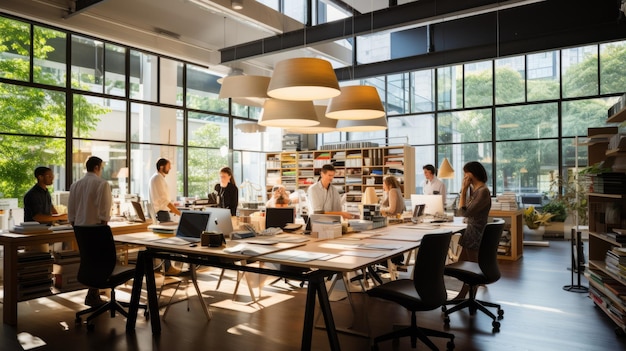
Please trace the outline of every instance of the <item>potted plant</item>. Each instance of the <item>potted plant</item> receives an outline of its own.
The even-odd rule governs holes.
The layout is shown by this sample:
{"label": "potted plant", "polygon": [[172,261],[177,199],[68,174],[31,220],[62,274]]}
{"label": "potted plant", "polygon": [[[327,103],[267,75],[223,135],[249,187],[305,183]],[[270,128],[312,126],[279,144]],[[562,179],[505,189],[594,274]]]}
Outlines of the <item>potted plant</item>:
{"label": "potted plant", "polygon": [[539,240],[543,239],[543,235],[545,232],[545,226],[550,223],[550,221],[554,216],[554,214],[547,212],[540,212],[536,210],[532,205],[524,210],[523,216],[524,224],[524,239],[532,241]]}

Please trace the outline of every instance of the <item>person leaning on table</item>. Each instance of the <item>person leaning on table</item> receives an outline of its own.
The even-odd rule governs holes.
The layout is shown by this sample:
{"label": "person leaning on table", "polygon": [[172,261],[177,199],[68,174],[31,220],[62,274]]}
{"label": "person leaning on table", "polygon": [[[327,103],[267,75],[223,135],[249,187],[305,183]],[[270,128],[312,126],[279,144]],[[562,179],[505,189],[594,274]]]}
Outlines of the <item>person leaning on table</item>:
{"label": "person leaning on table", "polygon": [[341,215],[343,218],[348,219],[355,218],[355,216],[349,213],[342,211],[342,198],[337,189],[332,184],[332,180],[334,179],[335,169],[331,164],[325,164],[321,170],[319,180],[308,188],[307,195],[308,198],[310,211],[314,214],[334,214]]}

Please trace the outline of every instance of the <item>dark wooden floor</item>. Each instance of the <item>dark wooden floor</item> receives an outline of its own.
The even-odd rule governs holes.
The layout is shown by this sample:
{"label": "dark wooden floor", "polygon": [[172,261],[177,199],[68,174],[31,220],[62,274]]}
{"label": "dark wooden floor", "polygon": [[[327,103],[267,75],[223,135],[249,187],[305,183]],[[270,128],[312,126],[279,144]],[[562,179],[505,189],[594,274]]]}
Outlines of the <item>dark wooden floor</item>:
{"label": "dark wooden floor", "polygon": [[[152,337],[148,322],[139,320],[135,334],[125,334],[125,319],[118,316],[113,320],[104,315],[97,320],[95,332],[74,326],[74,312],[82,308],[83,291],[19,303],[18,328],[3,325],[0,330],[1,350],[22,350],[16,338],[19,332],[27,332],[42,339],[47,344],[35,350],[160,350],[270,350],[274,351],[299,349],[303,318],[304,290],[267,289],[266,296],[262,301],[264,308],[244,304],[250,296],[240,295],[238,304],[230,301],[231,286],[227,285],[218,292],[213,291],[216,273],[204,274],[206,282],[202,284],[204,299],[212,305],[213,319],[208,323],[191,288],[190,312],[184,302],[174,304],[166,318],[161,336]],[[505,311],[500,333],[492,334],[490,319],[480,314],[470,318],[465,310],[451,315],[450,331],[455,334],[456,350],[626,350],[626,339],[615,334],[612,322],[597,309],[585,294],[564,291],[563,286],[571,283],[571,274],[568,269],[570,247],[567,241],[550,241],[550,247],[525,247],[523,258],[516,262],[501,262],[502,279],[481,292],[483,298],[501,303]],[[364,322],[363,294],[354,294],[359,310],[355,319],[354,328],[363,331],[368,323],[374,336],[390,331],[393,323],[407,323],[409,316],[402,308],[379,300],[369,299],[367,303],[369,323]],[[343,350],[369,350],[369,339],[341,333],[340,342]],[[346,299],[332,303],[337,324],[346,326],[351,323],[353,315]],[[441,312],[437,310],[418,315],[418,323],[432,328],[443,329]],[[328,350],[328,343],[323,329],[315,329],[313,350]],[[381,350],[410,350],[408,340],[402,340],[395,349],[390,342],[379,345]],[[446,341],[436,341],[437,345],[444,351]],[[418,343],[418,349],[426,349],[425,345]],[[216,307],[222,303],[226,308]],[[234,311],[238,308],[249,311]]]}

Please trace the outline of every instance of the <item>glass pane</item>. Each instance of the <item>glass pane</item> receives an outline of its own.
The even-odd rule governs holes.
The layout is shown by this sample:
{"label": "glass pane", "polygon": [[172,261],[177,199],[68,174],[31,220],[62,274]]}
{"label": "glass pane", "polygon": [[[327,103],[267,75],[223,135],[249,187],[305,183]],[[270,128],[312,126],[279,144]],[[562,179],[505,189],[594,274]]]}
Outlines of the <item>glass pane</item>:
{"label": "glass pane", "polygon": [[378,130],[380,131],[360,132],[347,132],[347,140],[356,141],[371,141],[379,143],[384,143],[385,138],[386,134],[386,130]]}
{"label": "glass pane", "polygon": [[241,194],[240,203],[244,201],[249,202],[258,202],[264,204],[266,200],[265,187],[265,172],[266,168],[265,163],[265,154],[263,153],[242,151],[235,153],[234,157],[233,172],[236,174],[237,182]]}
{"label": "glass pane", "polygon": [[564,137],[571,136],[586,136],[588,127],[604,126],[607,118],[607,111],[613,104],[617,102],[617,96],[616,98],[579,100],[573,101],[564,101],[562,104],[562,121],[563,131],[562,133]]}
{"label": "glass pane", "polygon": [[26,134],[35,135],[47,135],[61,137],[66,136],[65,98],[65,94],[61,92],[0,83],[0,118],[1,132],[6,133]]}
{"label": "glass pane", "polygon": [[445,67],[437,69],[437,95],[438,103],[437,110],[443,110],[454,109],[462,107],[463,90],[462,79],[462,68],[461,64],[456,66]]}
{"label": "glass pane", "polygon": [[410,89],[411,87],[411,112],[415,113],[418,112],[427,112],[434,111],[434,100],[435,96],[434,87],[434,70],[425,70],[423,71],[411,72]]}
{"label": "glass pane", "polygon": [[197,66],[187,64],[187,107],[189,108],[202,110],[221,113],[228,113],[228,99],[219,99],[219,91],[221,86],[216,80],[221,77],[212,74],[207,70]]}
{"label": "glass pane", "polygon": [[467,142],[486,141],[491,140],[492,135],[491,122],[491,109],[482,109],[478,110],[463,111],[451,113],[440,113],[438,119],[438,138],[440,143],[452,143]]}
{"label": "glass pane", "polygon": [[33,49],[34,63],[34,74],[33,81],[36,83],[65,87],[67,75],[66,68],[66,33],[42,27],[34,26],[34,45]]}
{"label": "glass pane", "polygon": [[198,113],[193,112],[189,112],[188,133],[188,145],[192,146],[217,148],[218,149],[224,147],[228,148],[229,144],[229,127],[228,118],[224,117]]}
{"label": "glass pane", "polygon": [[424,115],[393,117],[388,118],[388,135],[390,139],[397,138],[402,138],[403,142],[412,145],[419,145],[434,144],[435,133],[434,132],[434,115],[430,114],[424,114]]}
{"label": "glass pane", "polygon": [[487,61],[483,62],[478,62],[464,65],[465,103],[465,108],[484,106],[489,106],[493,104],[493,74],[492,61]]}
{"label": "glass pane", "polygon": [[231,107],[232,111],[231,113],[233,116],[244,117],[248,117],[249,111],[249,106],[237,104],[238,103],[231,103]]}
{"label": "glass pane", "polygon": [[519,106],[496,108],[496,140],[509,140],[530,139],[558,137],[558,106],[555,102],[548,104],[540,104]]}
{"label": "glass pane", "polygon": [[91,156],[96,156],[100,158],[104,161],[104,168],[101,176],[112,184],[112,189],[118,189],[118,179],[115,177],[120,168],[126,167],[127,163],[126,152],[126,147],[124,142],[113,142],[85,140],[74,140],[73,145],[72,163],[73,171],[73,176],[72,183],[83,177],[85,173],[85,162]]}
{"label": "glass pane", "polygon": [[557,99],[560,97],[559,86],[560,81],[559,66],[559,51],[550,51],[540,53],[527,55],[527,101],[536,101],[552,99]]}
{"label": "glass pane", "polygon": [[[234,149],[242,150],[265,151],[264,134],[267,134],[262,130],[276,129],[278,128],[269,128],[265,129],[258,125],[256,121],[234,119],[233,122],[234,126],[233,133],[233,145]],[[275,137],[280,138],[280,134]]]}
{"label": "glass pane", "polygon": [[105,46],[105,93],[117,96],[126,96],[126,82],[125,78],[126,74],[125,66],[126,58],[125,59],[126,52],[126,48],[124,47],[106,43]]}
{"label": "glass pane", "polygon": [[409,85],[409,73],[402,73],[404,74],[388,75],[387,80],[387,103],[386,112],[388,116],[399,114],[405,114],[409,112],[409,95],[410,91],[408,87]]}
{"label": "glass pane", "polygon": [[626,62],[626,41],[622,41],[600,45],[600,80],[601,94],[619,93],[623,92],[626,86],[626,77],[623,73],[624,62]]}
{"label": "glass pane", "polygon": [[391,58],[391,35],[387,32],[380,32],[367,35],[357,36],[357,64],[363,64],[372,63],[390,60]]}
{"label": "glass pane", "polygon": [[175,61],[164,58],[161,58],[160,65],[160,102],[162,103],[182,106],[183,102],[183,68],[184,66],[182,62]]}
{"label": "glass pane", "polygon": [[496,144],[497,154],[497,170],[496,168],[497,190],[498,194],[505,192],[542,194],[549,192],[550,188],[551,174],[555,172],[558,168],[558,140],[544,140],[536,141],[531,141],[500,142]]}
{"label": "glass pane", "polygon": [[30,32],[30,25],[26,23],[0,17],[0,77],[10,79],[25,81],[29,81],[30,71],[30,55],[31,51]]}
{"label": "glass pane", "polygon": [[351,14],[344,10],[340,8],[330,0],[319,0],[318,7],[317,24],[321,24],[334,21],[345,18],[350,17]]}
{"label": "glass pane", "polygon": [[[492,182],[493,166],[493,152],[491,143],[470,143],[468,144],[458,144],[442,145],[437,148],[437,154],[440,161],[446,156],[453,169],[455,170],[453,179],[447,179],[446,184],[448,194],[459,193],[464,175],[463,166],[470,161],[478,161],[485,167],[488,177],[487,185],[492,193],[494,192],[494,186]],[[433,163],[432,159],[429,163]]]}
{"label": "glass pane", "polygon": [[213,188],[219,181],[219,169],[224,166],[228,166],[228,151],[224,154],[218,149],[189,147],[188,152],[188,194],[192,197],[197,196],[203,198],[207,196],[209,192],[213,192]]}
{"label": "glass pane", "polygon": [[[563,138],[562,141],[562,147],[563,153],[562,158],[563,162],[562,166],[565,168],[572,168],[577,166],[580,168],[588,166],[588,145],[581,143],[582,140],[578,139],[578,147],[576,147],[576,141],[577,142],[575,138]],[[578,149],[578,164],[576,164],[576,148]]]}
{"label": "glass pane", "polygon": [[35,168],[39,166],[46,166],[53,169],[55,177],[53,184],[49,187],[49,191],[61,190],[65,190],[65,158],[66,150],[65,139],[60,138],[16,136],[10,135],[1,135],[0,152],[2,156],[0,159],[0,174],[2,174],[2,180],[0,183],[0,197],[5,198],[18,198],[19,205],[23,207],[23,196],[33,185],[36,181],[33,175]]}
{"label": "glass pane", "polygon": [[76,35],[72,35],[71,52],[71,66],[72,87],[76,89],[100,93],[103,92],[104,55],[102,42],[83,37]]}
{"label": "glass pane", "polygon": [[183,145],[183,110],[133,103],[131,106],[131,141],[156,143],[174,145]]}
{"label": "glass pane", "polygon": [[156,162],[161,158],[165,158],[171,161],[171,168],[169,174],[165,179],[168,185],[168,189],[170,193],[170,199],[175,200],[183,195],[184,173],[183,147],[179,147],[158,145],[136,144],[131,145],[130,173],[130,186],[129,190],[131,194],[138,194],[141,199],[149,201],[149,180],[156,170]]}
{"label": "glass pane", "polygon": [[157,102],[157,89],[158,79],[157,81],[158,72],[157,68],[158,64],[158,56],[148,54],[134,50],[130,50],[130,98],[140,100]]}
{"label": "glass pane", "polygon": [[415,146],[415,180],[416,188],[413,193],[418,194],[423,194],[423,186],[425,178],[423,171],[423,166],[429,164],[434,164],[435,149],[434,145],[428,145],[426,146]]}
{"label": "glass pane", "polygon": [[562,66],[563,98],[594,95],[598,94],[598,45],[590,45],[588,46],[580,47],[562,50]]}
{"label": "glass pane", "polygon": [[525,101],[525,65],[524,56],[518,56],[516,57],[512,57],[495,60],[496,73],[495,77],[496,91],[496,104],[503,104],[521,102]]}
{"label": "glass pane", "polygon": [[126,106],[125,102],[121,100],[105,99],[96,97],[79,95],[77,93],[74,97],[74,108],[73,113],[74,119],[73,124],[73,133],[74,137],[106,140],[120,140],[122,141],[126,139]]}
{"label": "glass pane", "polygon": [[307,2],[303,0],[292,0],[288,1],[283,1],[283,13],[288,16],[296,20],[301,23],[306,23],[306,14]]}

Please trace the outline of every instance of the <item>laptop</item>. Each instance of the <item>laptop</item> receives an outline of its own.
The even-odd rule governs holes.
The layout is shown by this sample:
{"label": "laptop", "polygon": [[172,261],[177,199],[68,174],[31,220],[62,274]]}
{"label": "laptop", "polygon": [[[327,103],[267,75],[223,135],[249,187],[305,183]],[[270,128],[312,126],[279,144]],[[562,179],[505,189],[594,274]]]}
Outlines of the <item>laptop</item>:
{"label": "laptop", "polygon": [[146,218],[142,207],[140,203],[136,201],[131,201],[131,203],[134,209],[135,213],[137,217],[135,218],[134,222],[139,222],[143,223],[146,222]]}
{"label": "laptop", "polygon": [[286,225],[290,223],[294,223],[295,219],[295,211],[294,207],[267,207],[266,210],[266,221],[265,228],[279,228],[284,229]]}
{"label": "laptop", "polygon": [[203,231],[208,230],[209,225],[210,213],[202,211],[182,211],[180,219],[176,232],[176,237],[183,239],[189,242],[200,242],[201,234]]}
{"label": "laptop", "polygon": [[233,230],[233,228],[230,209],[226,208],[216,208],[213,207],[205,209],[205,213],[209,213],[211,215],[211,219],[209,222],[207,230],[217,232],[223,233],[228,238]]}

